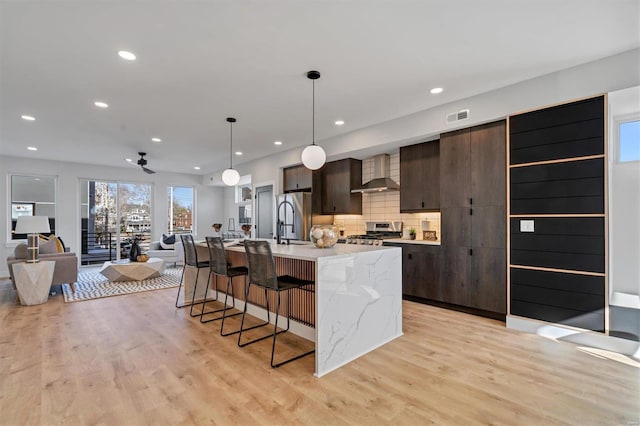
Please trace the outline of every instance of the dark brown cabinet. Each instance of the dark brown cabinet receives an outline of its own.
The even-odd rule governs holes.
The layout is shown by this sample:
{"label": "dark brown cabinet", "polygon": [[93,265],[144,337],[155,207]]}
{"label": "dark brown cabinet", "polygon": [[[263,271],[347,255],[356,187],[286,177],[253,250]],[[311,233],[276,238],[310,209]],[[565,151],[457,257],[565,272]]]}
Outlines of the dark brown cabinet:
{"label": "dark brown cabinet", "polygon": [[440,195],[441,213],[443,298],[445,302],[500,314],[506,314],[506,129],[504,120],[441,135],[440,144]]}
{"label": "dark brown cabinet", "polygon": [[442,300],[440,281],[441,250],[440,246],[436,246],[405,243],[385,243],[385,245],[400,247],[402,248],[402,266],[403,276],[402,291],[404,296],[415,297],[440,301]]}
{"label": "dark brown cabinet", "polygon": [[440,169],[439,148],[440,144],[437,140],[400,148],[400,212],[438,211],[440,207]]}
{"label": "dark brown cabinet", "polygon": [[322,176],[322,187],[321,214],[362,214],[362,193],[351,193],[351,189],[361,185],[362,179],[362,162],[359,160],[349,158],[345,159],[326,163],[321,170]]}
{"label": "dark brown cabinet", "polygon": [[303,165],[299,165],[286,168],[283,169],[283,192],[292,192],[304,190],[311,190],[312,186],[312,171]]}

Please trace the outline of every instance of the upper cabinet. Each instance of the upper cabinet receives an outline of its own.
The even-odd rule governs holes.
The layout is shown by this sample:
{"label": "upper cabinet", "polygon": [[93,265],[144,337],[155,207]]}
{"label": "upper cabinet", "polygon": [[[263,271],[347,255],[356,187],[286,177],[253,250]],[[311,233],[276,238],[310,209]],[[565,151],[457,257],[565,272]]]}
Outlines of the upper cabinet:
{"label": "upper cabinet", "polygon": [[359,160],[348,158],[345,159],[326,163],[321,170],[322,184],[321,195],[322,193],[321,208],[321,214],[362,214],[362,193],[351,193],[351,189],[361,185],[362,179],[362,162]]}
{"label": "upper cabinet", "polygon": [[308,169],[303,165],[298,165],[283,169],[283,192],[290,192],[301,191],[305,190],[310,191],[312,187],[312,171]]}
{"label": "upper cabinet", "polygon": [[438,211],[440,207],[440,142],[436,140],[400,148],[400,211],[408,213],[426,211]]}

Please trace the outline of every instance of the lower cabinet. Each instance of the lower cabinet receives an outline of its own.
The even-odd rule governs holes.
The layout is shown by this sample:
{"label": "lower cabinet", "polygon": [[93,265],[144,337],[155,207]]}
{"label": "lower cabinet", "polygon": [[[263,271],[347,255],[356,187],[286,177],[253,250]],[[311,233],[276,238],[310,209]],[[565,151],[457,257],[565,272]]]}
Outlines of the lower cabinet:
{"label": "lower cabinet", "polygon": [[506,253],[503,249],[487,248],[474,248],[471,254],[469,247],[463,247],[414,244],[410,243],[385,243],[385,245],[402,247],[402,268],[403,274],[402,291],[404,296],[410,299],[415,298],[419,301],[430,302],[428,301],[441,302],[442,306],[490,317],[500,318],[506,313],[506,286],[504,281],[506,258]]}
{"label": "lower cabinet", "polygon": [[385,243],[385,245],[392,245],[402,248],[402,260],[403,280],[402,287],[404,296],[408,296],[434,300],[438,301],[442,301],[442,292],[440,286],[440,273],[441,257],[440,246],[413,244],[389,244]]}

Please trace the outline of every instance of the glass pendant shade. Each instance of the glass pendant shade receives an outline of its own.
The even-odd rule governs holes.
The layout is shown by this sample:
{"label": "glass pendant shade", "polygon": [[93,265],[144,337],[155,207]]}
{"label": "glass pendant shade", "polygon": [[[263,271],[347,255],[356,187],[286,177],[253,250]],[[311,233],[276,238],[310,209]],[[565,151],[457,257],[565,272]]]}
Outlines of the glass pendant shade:
{"label": "glass pendant shade", "polygon": [[305,167],[311,170],[316,170],[320,168],[325,164],[326,158],[326,154],[322,147],[315,144],[315,80],[320,79],[320,72],[314,70],[307,72],[307,78],[312,81],[312,144],[304,148],[304,149],[301,155],[301,161]]}
{"label": "glass pendant shade", "polygon": [[317,145],[308,145],[303,151],[301,157],[302,162],[305,167],[312,170],[316,170],[320,168],[324,165],[326,160],[326,156],[325,152],[321,146]]}
{"label": "glass pendant shade", "polygon": [[237,185],[240,179],[240,176],[238,171],[232,168],[228,168],[223,171],[222,175],[222,179],[225,184],[229,186],[233,186]]}
{"label": "glass pendant shade", "polygon": [[230,149],[229,156],[230,164],[229,168],[225,169],[222,174],[222,179],[224,183],[228,186],[233,186],[237,185],[240,180],[240,176],[238,171],[233,168],[233,123],[237,122],[236,118],[230,117],[226,118],[226,120],[230,126]]}

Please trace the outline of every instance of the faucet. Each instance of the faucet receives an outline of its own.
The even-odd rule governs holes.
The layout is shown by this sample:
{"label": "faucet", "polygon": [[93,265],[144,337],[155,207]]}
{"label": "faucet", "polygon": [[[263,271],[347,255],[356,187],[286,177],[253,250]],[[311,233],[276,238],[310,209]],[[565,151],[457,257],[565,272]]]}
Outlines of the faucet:
{"label": "faucet", "polygon": [[[285,205],[285,218],[286,216],[286,206],[287,204],[291,206],[292,214],[292,219],[295,213],[294,205],[289,201],[285,199],[278,204],[276,214],[277,214],[276,221],[277,226],[276,231],[276,236],[277,244],[281,244],[281,239],[283,231],[285,226],[290,226],[292,234],[294,231],[294,223],[287,224],[280,220],[280,207]],[[286,238],[286,244],[289,246],[290,242],[289,238]]]}

